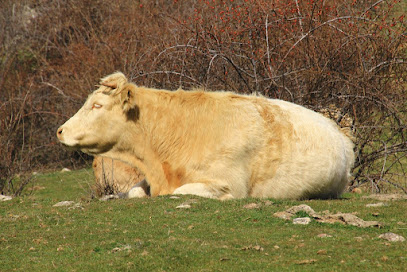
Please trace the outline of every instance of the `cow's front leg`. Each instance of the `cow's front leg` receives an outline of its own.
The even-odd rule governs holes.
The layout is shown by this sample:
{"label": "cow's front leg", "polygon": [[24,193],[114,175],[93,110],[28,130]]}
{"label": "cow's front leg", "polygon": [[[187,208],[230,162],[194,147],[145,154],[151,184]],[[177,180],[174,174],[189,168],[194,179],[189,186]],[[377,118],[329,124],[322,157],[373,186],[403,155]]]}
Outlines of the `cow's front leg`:
{"label": "cow's front leg", "polygon": [[233,197],[230,193],[226,193],[221,191],[215,190],[207,186],[206,184],[202,183],[189,183],[182,186],[181,186],[174,190],[173,194],[177,195],[185,195],[189,194],[191,195],[195,195],[208,198],[214,198],[222,200],[232,199]]}
{"label": "cow's front leg", "polygon": [[145,179],[135,184],[137,185],[133,186],[125,196],[127,198],[141,198],[150,196],[150,189],[149,185]]}

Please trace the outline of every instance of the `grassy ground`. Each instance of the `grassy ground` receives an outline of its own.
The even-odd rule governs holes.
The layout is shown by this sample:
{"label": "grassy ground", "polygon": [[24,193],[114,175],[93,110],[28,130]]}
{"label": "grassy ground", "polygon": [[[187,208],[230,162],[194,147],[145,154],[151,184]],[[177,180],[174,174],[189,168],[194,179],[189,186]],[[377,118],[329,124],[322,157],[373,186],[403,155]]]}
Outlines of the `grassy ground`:
{"label": "grassy ground", "polygon": [[[51,173],[37,176],[32,194],[0,204],[0,271],[191,271],[394,271],[405,271],[407,264],[407,241],[393,243],[377,238],[381,233],[394,232],[407,238],[407,200],[387,202],[387,206],[372,208],[364,205],[379,202],[348,194],[341,200],[283,201],[248,199],[222,202],[198,197],[186,196],[176,199],[161,197],[148,199],[116,200],[105,202],[89,199],[89,184],[93,178],[90,169],[65,173]],[[319,212],[325,210],[333,212],[356,212],[359,217],[365,220],[377,220],[383,223],[383,228],[361,228],[338,224],[330,225],[313,221],[308,225],[296,225],[273,216],[274,213],[302,203],[310,206]],[[80,204],[69,207],[52,207],[56,202],[70,200]],[[191,209],[179,209],[175,207],[187,202],[191,204]],[[249,209],[244,206],[250,203],[262,204],[256,209]],[[317,235],[325,233],[333,237],[321,238]]]}

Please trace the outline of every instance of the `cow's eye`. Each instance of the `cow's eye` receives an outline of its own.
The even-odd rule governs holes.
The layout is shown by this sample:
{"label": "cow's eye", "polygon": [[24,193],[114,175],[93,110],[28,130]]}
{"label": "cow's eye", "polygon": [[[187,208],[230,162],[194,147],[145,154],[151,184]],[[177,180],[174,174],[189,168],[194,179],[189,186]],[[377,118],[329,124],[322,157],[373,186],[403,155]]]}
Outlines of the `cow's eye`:
{"label": "cow's eye", "polygon": [[92,107],[92,109],[96,108],[97,109],[101,108],[103,106],[100,104],[94,103]]}

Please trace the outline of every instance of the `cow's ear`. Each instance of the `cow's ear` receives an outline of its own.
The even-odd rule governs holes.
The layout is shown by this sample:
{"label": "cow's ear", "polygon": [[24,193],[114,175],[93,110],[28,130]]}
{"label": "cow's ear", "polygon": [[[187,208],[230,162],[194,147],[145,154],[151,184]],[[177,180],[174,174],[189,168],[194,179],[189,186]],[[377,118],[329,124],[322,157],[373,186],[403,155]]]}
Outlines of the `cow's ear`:
{"label": "cow's ear", "polygon": [[127,78],[126,77],[123,73],[119,72],[116,72],[101,79],[100,84],[104,86],[109,87],[114,89],[119,88],[128,82]]}
{"label": "cow's ear", "polygon": [[122,105],[124,111],[127,112],[128,112],[136,106],[136,86],[133,84],[125,84],[121,90],[121,94],[120,92]]}

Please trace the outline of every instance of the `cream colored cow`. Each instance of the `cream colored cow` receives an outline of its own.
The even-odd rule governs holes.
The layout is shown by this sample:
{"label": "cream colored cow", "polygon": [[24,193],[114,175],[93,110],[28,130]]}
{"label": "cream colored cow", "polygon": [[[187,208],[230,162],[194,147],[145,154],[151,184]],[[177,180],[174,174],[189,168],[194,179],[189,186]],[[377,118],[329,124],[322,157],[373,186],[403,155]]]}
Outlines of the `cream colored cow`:
{"label": "cream colored cow", "polygon": [[[94,155],[101,155],[124,161],[140,169],[145,175],[150,188],[151,196],[170,194],[190,194],[221,199],[251,197],[262,197],[300,199],[317,198],[336,198],[342,193],[347,183],[354,160],[353,143],[335,123],[322,115],[295,104],[279,100],[267,99],[263,97],[238,95],[230,92],[206,92],[201,90],[185,91],[181,90],[169,91],[140,87],[128,82],[124,75],[119,72],[103,78],[100,87],[90,95],[82,108],[56,132],[61,144]],[[143,196],[141,188],[136,195]]]}

